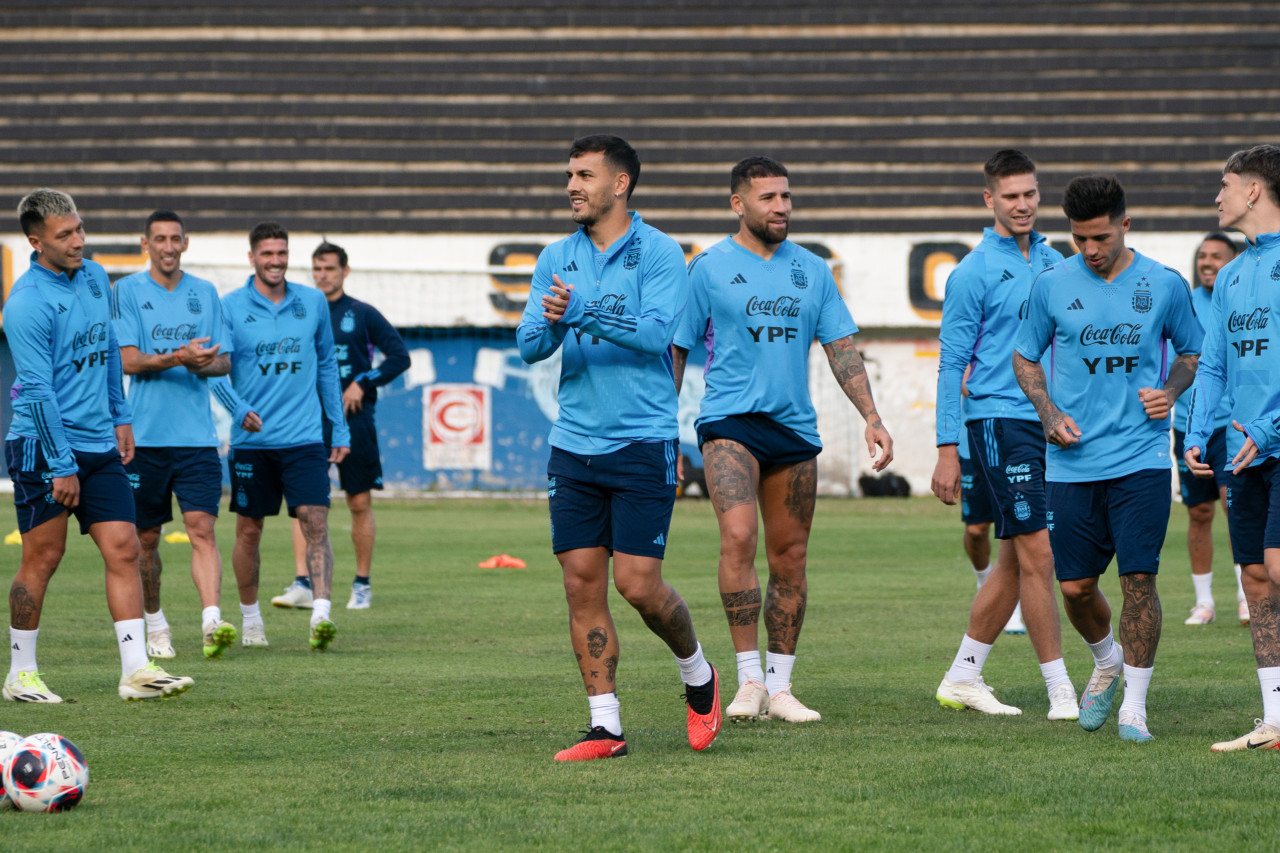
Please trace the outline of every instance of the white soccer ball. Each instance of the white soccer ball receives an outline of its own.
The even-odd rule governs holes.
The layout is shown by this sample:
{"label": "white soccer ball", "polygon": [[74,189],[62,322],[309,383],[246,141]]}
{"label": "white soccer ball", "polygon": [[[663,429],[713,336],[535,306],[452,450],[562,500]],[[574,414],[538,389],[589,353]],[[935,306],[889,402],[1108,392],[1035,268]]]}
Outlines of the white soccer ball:
{"label": "white soccer ball", "polygon": [[67,810],[78,804],[85,793],[89,780],[88,768],[81,752],[71,741],[56,733],[38,733],[21,740],[12,747],[0,773],[6,794],[18,808],[24,811],[51,812]]}
{"label": "white soccer ball", "polygon": [[4,787],[2,770],[10,753],[12,747],[22,740],[22,736],[10,731],[0,731],[0,810],[8,810],[14,808],[12,801],[7,795]]}

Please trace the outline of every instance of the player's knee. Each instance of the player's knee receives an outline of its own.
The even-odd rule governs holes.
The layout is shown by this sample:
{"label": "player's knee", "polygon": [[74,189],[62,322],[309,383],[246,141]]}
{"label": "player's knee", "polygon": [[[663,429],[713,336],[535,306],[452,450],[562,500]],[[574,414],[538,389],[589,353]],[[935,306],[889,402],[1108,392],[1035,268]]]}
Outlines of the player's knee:
{"label": "player's knee", "polygon": [[807,543],[802,541],[788,544],[775,553],[769,555],[770,574],[779,575],[793,581],[804,576],[807,557]]}
{"label": "player's knee", "polygon": [[191,542],[193,548],[215,546],[214,529],[214,521],[212,515],[204,518],[194,519],[186,524],[186,531]]}
{"label": "player's knee", "polygon": [[1189,522],[1193,525],[1207,525],[1211,524],[1215,514],[1214,502],[1206,502],[1197,505],[1188,507],[1188,512]]}
{"label": "player's knee", "polygon": [[756,555],[758,538],[757,531],[748,525],[735,525],[721,529],[721,549],[724,554],[732,559],[739,559],[745,556],[749,562]]}
{"label": "player's knee", "polygon": [[23,549],[19,570],[23,574],[29,575],[33,574],[45,578],[51,576],[60,563],[65,553],[65,543],[53,542],[40,549]]}
{"label": "player's knee", "polygon": [[1091,578],[1073,579],[1061,581],[1060,586],[1061,592],[1065,600],[1077,604],[1086,603],[1092,599],[1097,587],[1096,580]]}
{"label": "player's knee", "polygon": [[157,550],[159,545],[161,530],[160,526],[152,528],[139,528],[137,531],[137,537],[142,550],[148,552],[153,552]]}
{"label": "player's knee", "polygon": [[662,604],[664,600],[660,593],[663,586],[661,580],[643,576],[628,576],[620,577],[615,574],[614,585],[617,590],[629,604],[642,612]]}

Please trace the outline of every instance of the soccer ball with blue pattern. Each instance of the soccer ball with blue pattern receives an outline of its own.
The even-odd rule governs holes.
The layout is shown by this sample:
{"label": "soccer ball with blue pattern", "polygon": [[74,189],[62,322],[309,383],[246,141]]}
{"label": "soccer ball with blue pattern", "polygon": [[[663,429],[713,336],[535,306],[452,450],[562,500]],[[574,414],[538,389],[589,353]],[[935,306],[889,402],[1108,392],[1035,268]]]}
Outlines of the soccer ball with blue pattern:
{"label": "soccer ball with blue pattern", "polygon": [[4,787],[2,769],[13,746],[22,741],[22,737],[14,732],[6,731],[0,731],[0,810],[8,810],[14,807],[12,801],[7,795]]}
{"label": "soccer ball with blue pattern", "polygon": [[21,740],[13,746],[3,764],[2,776],[5,793],[21,811],[54,812],[70,809],[80,802],[88,785],[89,777],[87,765],[80,750],[69,740],[55,733],[38,733]]}

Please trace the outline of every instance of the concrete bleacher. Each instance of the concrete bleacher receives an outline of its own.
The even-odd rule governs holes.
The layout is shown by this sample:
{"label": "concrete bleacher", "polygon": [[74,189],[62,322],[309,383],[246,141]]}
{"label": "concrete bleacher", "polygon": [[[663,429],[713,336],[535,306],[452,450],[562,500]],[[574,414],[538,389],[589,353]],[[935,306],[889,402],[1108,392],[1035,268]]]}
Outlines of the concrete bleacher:
{"label": "concrete bleacher", "polygon": [[479,0],[474,4],[439,5],[399,0],[222,3],[188,8],[159,0],[0,6],[0,191],[14,200],[33,186],[52,185],[73,191],[96,233],[131,233],[149,210],[169,205],[186,213],[193,231],[240,231],[264,217],[278,217],[292,228],[331,232],[555,232],[564,226],[563,165],[569,140],[585,132],[614,131],[634,142],[645,164],[635,203],[651,222],[678,233],[723,230],[729,166],[747,154],[768,153],[791,166],[799,219],[807,232],[968,232],[988,221],[977,194],[980,164],[996,147],[1021,146],[1038,160],[1047,203],[1056,205],[1059,187],[1075,173],[1102,170],[1120,173],[1143,228],[1198,231],[1213,225],[1212,202],[1222,160],[1238,147],[1279,138],[1280,4],[1153,2],[1059,4],[1016,2],[761,3],[756,0],[641,0],[618,10],[551,0]]}

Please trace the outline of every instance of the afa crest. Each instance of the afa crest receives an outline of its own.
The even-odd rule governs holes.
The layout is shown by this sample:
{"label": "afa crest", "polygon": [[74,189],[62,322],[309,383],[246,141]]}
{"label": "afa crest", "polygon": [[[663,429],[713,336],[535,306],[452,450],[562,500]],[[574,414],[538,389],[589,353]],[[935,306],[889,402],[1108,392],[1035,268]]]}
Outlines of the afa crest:
{"label": "afa crest", "polygon": [[804,289],[808,287],[808,282],[802,266],[794,261],[791,268],[791,280],[793,285],[798,289]]}
{"label": "afa crest", "polygon": [[634,269],[638,266],[641,256],[641,250],[639,245],[634,244],[628,248],[624,261],[624,268],[628,270]]}
{"label": "afa crest", "polygon": [[1270,275],[1272,280],[1280,281],[1280,262],[1276,262],[1278,263],[1272,268]]}
{"label": "afa crest", "polygon": [[348,334],[354,331],[355,327],[354,317],[351,311],[347,311],[343,316],[340,322],[340,327],[341,331]]}
{"label": "afa crest", "polygon": [[1015,501],[1014,508],[1015,517],[1020,521],[1025,521],[1030,518],[1031,512],[1029,502],[1025,500]]}
{"label": "afa crest", "polygon": [[98,299],[102,298],[102,292],[98,283],[92,275],[86,277],[87,286],[93,298]]}
{"label": "afa crest", "polygon": [[300,301],[294,301],[292,308],[292,314],[295,319],[305,319],[307,315],[305,305]]}
{"label": "afa crest", "polygon": [[198,315],[202,313],[202,305],[197,295],[193,292],[188,295],[187,304],[187,310],[194,315]]}
{"label": "afa crest", "polygon": [[1134,293],[1132,302],[1134,310],[1139,313],[1146,313],[1150,311],[1152,307],[1152,298],[1149,291],[1141,290]]}

